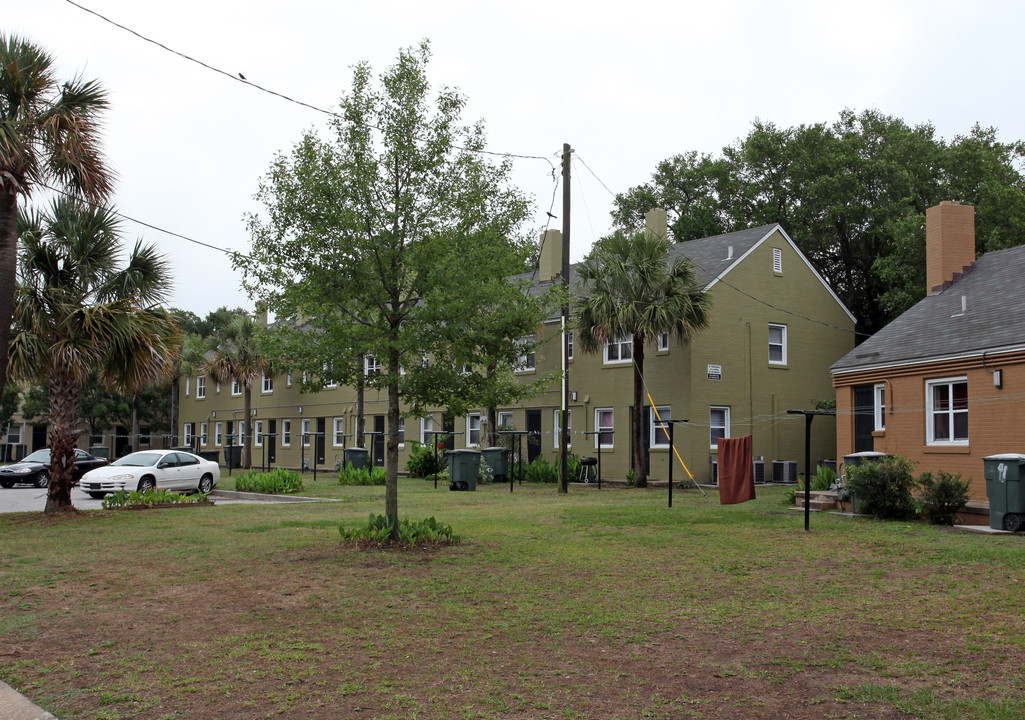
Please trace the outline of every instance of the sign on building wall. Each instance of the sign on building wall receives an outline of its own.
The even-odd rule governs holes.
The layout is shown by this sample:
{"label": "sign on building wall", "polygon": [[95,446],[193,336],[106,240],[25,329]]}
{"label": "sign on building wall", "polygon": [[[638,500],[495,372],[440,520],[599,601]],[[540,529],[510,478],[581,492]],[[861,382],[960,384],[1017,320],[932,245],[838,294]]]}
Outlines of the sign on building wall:
{"label": "sign on building wall", "polygon": [[715,364],[707,364],[707,380],[722,381],[722,366]]}

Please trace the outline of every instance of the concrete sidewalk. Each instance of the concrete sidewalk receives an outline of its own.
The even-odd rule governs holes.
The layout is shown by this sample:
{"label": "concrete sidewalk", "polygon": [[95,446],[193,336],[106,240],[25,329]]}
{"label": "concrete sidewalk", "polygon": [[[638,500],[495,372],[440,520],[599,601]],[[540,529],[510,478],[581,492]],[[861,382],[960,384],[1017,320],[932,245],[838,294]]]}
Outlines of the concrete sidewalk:
{"label": "concrete sidewalk", "polygon": [[41,709],[8,685],[0,680],[0,717],[4,720],[57,720],[53,715]]}

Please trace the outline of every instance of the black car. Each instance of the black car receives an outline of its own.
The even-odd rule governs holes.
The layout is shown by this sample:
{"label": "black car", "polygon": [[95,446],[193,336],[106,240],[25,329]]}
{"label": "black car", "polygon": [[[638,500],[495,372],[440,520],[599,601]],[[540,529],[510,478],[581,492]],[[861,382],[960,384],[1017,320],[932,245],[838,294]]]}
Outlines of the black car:
{"label": "black car", "polygon": [[[47,487],[49,483],[50,471],[50,450],[46,448],[35,451],[16,463],[0,467],[0,487],[11,488],[17,483],[31,484],[39,488]],[[98,458],[80,449],[75,449],[75,460],[73,482],[77,482],[88,471],[109,464],[106,459]]]}

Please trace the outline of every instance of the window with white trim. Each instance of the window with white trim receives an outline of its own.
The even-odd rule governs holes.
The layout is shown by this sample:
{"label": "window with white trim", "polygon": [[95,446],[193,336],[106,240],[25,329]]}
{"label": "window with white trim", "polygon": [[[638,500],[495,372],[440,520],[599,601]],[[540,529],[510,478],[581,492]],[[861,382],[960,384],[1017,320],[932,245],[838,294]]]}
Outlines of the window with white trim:
{"label": "window with white trim", "polygon": [[196,379],[196,399],[204,399],[206,394],[206,377],[202,375],[198,375]]}
{"label": "window with white trim", "polygon": [[367,376],[379,374],[382,368],[381,362],[375,357],[371,355],[364,356],[364,374]]}
{"label": "window with white trim", "polygon": [[574,350],[574,336],[573,331],[567,331],[567,359],[572,361]]}
{"label": "window with white trim", "polygon": [[398,423],[398,443],[399,447],[404,447],[405,441],[405,418],[400,416]]}
{"label": "window with white trim", "polygon": [[223,443],[222,433],[223,427],[221,422],[215,422],[214,427],[214,446],[221,446]]}
{"label": "window with white trim", "polygon": [[183,426],[183,431],[182,436],[183,444],[191,446],[193,437],[193,423],[185,423]]}
{"label": "window with white trim", "polygon": [[284,447],[289,447],[291,440],[291,419],[283,419],[281,425],[281,445]]}
{"label": "window with white trim", "polygon": [[782,266],[782,252],[781,248],[773,248],[773,272],[781,275],[783,271]]}
{"label": "window with white trim", "polygon": [[498,430],[513,430],[514,428],[513,411],[501,411],[497,413]]}
{"label": "window with white trim", "polygon": [[11,423],[8,425],[7,436],[7,443],[15,445],[22,444],[22,440],[24,428],[24,424],[19,424]]}
{"label": "window with white trim", "polygon": [[254,423],[254,445],[258,447],[262,447],[263,437],[263,420],[255,420]]}
{"label": "window with white trim", "polygon": [[710,448],[716,449],[720,438],[730,438],[730,409],[728,406],[710,407]]}
{"label": "window with white trim", "polygon": [[875,384],[873,390],[874,431],[885,431],[885,384]]}
{"label": "window with white trim", "polygon": [[658,342],[657,347],[658,351],[669,351],[669,342],[670,334],[667,332],[663,332],[658,335]]}
{"label": "window with white trim", "polygon": [[333,419],[333,447],[344,447],[345,443],[344,426],[344,417],[337,417]]}
{"label": "window with white trim", "polygon": [[[560,447],[561,437],[561,409],[557,408],[553,411],[554,421],[553,419],[554,437],[553,447],[557,449]],[[567,409],[568,419],[567,428],[569,436],[569,440],[568,447],[572,447],[572,409]]]}
{"label": "window with white trim", "polygon": [[423,445],[434,441],[435,436],[427,434],[434,431],[434,418],[430,414],[420,419],[420,441]]}
{"label": "window with white trim", "polygon": [[628,336],[624,336],[608,342],[604,345],[604,353],[603,362],[606,364],[623,363],[629,362],[632,358],[632,338]]}
{"label": "window with white trim", "polygon": [[480,413],[469,413],[466,417],[466,445],[469,447],[479,447],[481,439],[481,417]]}
{"label": "window with white trim", "polygon": [[201,446],[205,447],[208,443],[208,423],[202,422],[200,424],[199,441]]}
{"label": "window with white trim", "polygon": [[522,338],[517,341],[517,345],[524,349],[518,354],[514,370],[516,372],[521,372],[534,371],[536,362],[532,338]]}
{"label": "window with white trim", "polygon": [[185,379],[185,397],[189,396],[190,392],[190,376],[186,376]]}
{"label": "window with white trim", "polygon": [[241,383],[239,379],[235,378],[236,379],[232,379],[231,392],[232,396],[242,396],[242,387]]}
{"label": "window with white trim", "polygon": [[323,370],[324,384],[326,388],[335,388],[337,385],[336,381],[332,378],[330,376],[333,371],[333,365],[326,362],[322,366]]}
{"label": "window with white trim", "polygon": [[650,422],[649,435],[651,448],[669,448],[669,434],[668,421],[671,420],[671,406],[656,406],[650,410]]}
{"label": "window with white trim", "polygon": [[311,419],[303,419],[301,422],[301,442],[303,447],[310,447],[310,443]]}
{"label": "window with white trim", "polygon": [[287,375],[286,373],[286,387],[291,387],[293,383],[292,373],[288,373]]}
{"label": "window with white trim", "polygon": [[598,408],[594,410],[595,426],[595,448],[614,448],[614,410],[610,408]]}
{"label": "window with white trim", "polygon": [[969,440],[968,433],[968,390],[966,377],[957,377],[926,381],[926,405],[927,445],[967,445]]}
{"label": "window with white trim", "polygon": [[268,376],[265,374],[262,375],[262,393],[271,393],[273,390],[273,376]]}
{"label": "window with white trim", "polygon": [[768,327],[768,364],[787,365],[787,325],[783,324],[774,324],[770,323]]}

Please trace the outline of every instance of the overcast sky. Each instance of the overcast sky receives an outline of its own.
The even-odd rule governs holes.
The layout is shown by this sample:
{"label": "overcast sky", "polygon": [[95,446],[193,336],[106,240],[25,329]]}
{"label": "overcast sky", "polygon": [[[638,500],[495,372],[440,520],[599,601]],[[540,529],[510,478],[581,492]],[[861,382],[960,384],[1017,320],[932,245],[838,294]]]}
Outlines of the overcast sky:
{"label": "overcast sky", "polygon": [[[711,2],[573,2],[525,0],[493,4],[452,0],[348,3],[321,0],[174,0],[75,0],[79,5],[217,69],[317,107],[332,110],[350,86],[352,65],[367,60],[377,73],[393,63],[399,49],[430,39],[434,56],[428,72],[435,87],[454,86],[469,98],[464,121],[485,120],[490,150],[552,158],[515,161],[514,183],[536,199],[531,228],[543,229],[555,186],[551,177],[564,141],[576,150],[573,172],[572,260],[580,260],[594,240],[608,232],[612,195],[648,180],[658,161],[687,150],[715,153],[747,133],[755,117],[781,126],[834,121],[842,109],[876,109],[914,124],[931,122],[944,139],[967,133],[975,122],[998,128],[1003,141],[1025,138],[1025,97],[1020,82],[1025,3],[876,0],[866,2],[718,0]],[[270,95],[172,54],[63,0],[5,2],[0,29],[26,36],[54,53],[64,76],[80,73],[103,81],[113,105],[106,119],[105,147],[119,178],[115,202],[122,214],[216,247],[246,251],[249,241],[243,217],[258,208],[252,198],[275,153],[289,150],[306,128],[326,129],[326,115]],[[222,305],[252,307],[224,254],[133,223],[125,224],[131,240],[140,235],[174,257],[175,290],[170,304],[203,315]]]}

